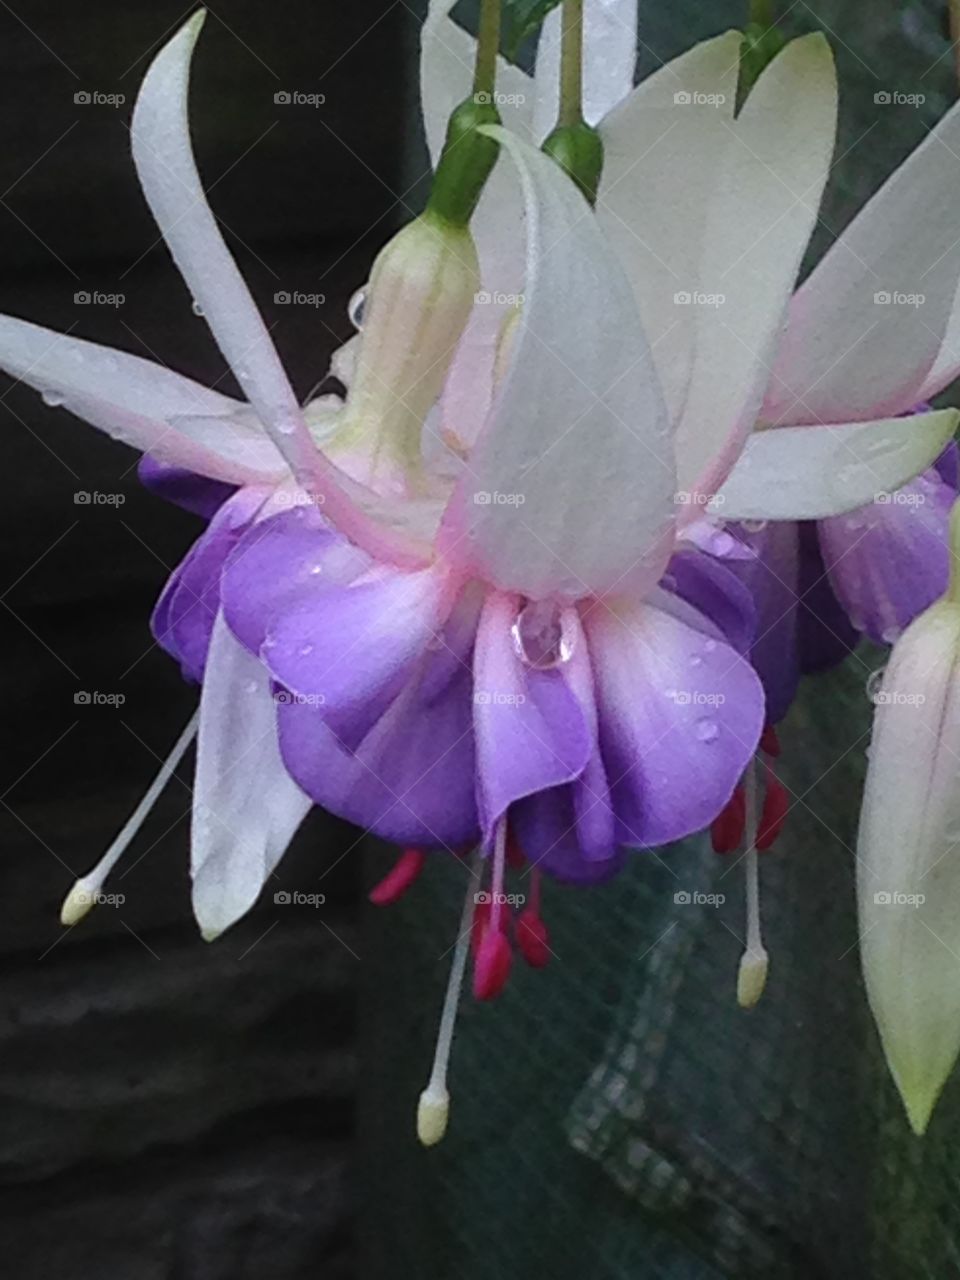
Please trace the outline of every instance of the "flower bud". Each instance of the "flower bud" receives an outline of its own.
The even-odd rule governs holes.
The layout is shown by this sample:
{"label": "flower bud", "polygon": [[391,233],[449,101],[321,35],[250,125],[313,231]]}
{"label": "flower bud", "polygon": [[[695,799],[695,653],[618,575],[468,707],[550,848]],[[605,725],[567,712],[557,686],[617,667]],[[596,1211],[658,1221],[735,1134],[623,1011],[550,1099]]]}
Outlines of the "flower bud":
{"label": "flower bud", "polygon": [[[868,995],[889,1065],[915,1133],[923,1134],[941,1089],[960,1052],[960,787],[957,780],[960,757],[960,607],[954,583],[946,597],[917,618],[895,645],[879,691],[858,843],[858,887],[862,960]],[[954,563],[958,554],[957,511],[954,507],[952,537]]]}
{"label": "flower bud", "polygon": [[581,121],[572,125],[558,125],[544,141],[542,149],[564,169],[574,181],[590,204],[595,205],[603,166],[603,144],[599,133],[591,126]]}
{"label": "flower bud", "polygon": [[479,287],[479,265],[473,240],[467,227],[456,227],[427,213],[407,225],[385,247],[375,260],[366,295],[363,328],[348,397],[335,435],[326,447],[336,462],[379,491],[407,496],[421,485],[421,437],[424,420],[438,398]]}

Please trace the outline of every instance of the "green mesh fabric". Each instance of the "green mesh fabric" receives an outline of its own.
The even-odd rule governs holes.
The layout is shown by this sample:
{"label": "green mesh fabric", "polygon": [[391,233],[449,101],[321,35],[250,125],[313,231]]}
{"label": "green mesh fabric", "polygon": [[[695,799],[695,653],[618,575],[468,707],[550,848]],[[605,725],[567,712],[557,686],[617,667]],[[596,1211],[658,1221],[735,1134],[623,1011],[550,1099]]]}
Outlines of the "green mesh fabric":
{"label": "green mesh fabric", "polygon": [[[545,972],[531,972],[518,958],[506,993],[492,1006],[464,1001],[451,1070],[452,1112],[447,1139],[431,1151],[419,1149],[413,1128],[417,1097],[426,1080],[466,878],[461,867],[438,857],[402,904],[370,913],[365,939],[362,1219],[365,1279],[461,1280],[714,1280],[734,1278],[934,1280],[960,1275],[960,1085],[949,1084],[924,1142],[912,1137],[882,1060],[859,974],[853,846],[872,710],[863,686],[884,655],[862,649],[838,672],[809,681],[781,733],[785,751],[780,772],[793,798],[788,830],[762,864],[764,930],[772,964],[766,993],[754,1011],[739,1010],[734,996],[744,911],[742,873],[700,840],[636,858],[615,884],[585,891],[548,884],[543,901],[555,957]],[[940,6],[824,1],[814,12],[802,3],[789,9],[793,30],[832,30],[844,92],[839,161],[818,238],[820,250],[954,97]],[[644,68],[744,16],[737,5],[681,3],[644,6]],[[923,107],[877,110],[873,95],[881,89],[926,93]],[[381,875],[389,856],[378,850],[370,875]],[[696,895],[723,895],[719,905],[693,901]]]}

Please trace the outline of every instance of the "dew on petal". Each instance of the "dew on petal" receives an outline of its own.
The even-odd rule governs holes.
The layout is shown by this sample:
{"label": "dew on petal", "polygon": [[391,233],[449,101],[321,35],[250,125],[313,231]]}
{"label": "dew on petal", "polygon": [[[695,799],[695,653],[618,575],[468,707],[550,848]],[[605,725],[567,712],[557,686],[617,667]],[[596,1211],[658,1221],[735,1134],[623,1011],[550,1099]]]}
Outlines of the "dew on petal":
{"label": "dew on petal", "polygon": [[366,302],[366,288],[364,287],[355,292],[349,301],[347,310],[350,321],[357,330],[362,330],[363,326],[365,306]]}
{"label": "dew on petal", "polygon": [[741,526],[746,533],[751,534],[757,534],[762,532],[767,528],[768,521],[764,519],[746,519],[741,522]]}
{"label": "dew on petal", "polygon": [[200,303],[193,299],[191,306],[194,315],[201,318],[205,317],[205,313]]}
{"label": "dew on petal", "polygon": [[48,407],[55,408],[63,406],[65,402],[65,397],[60,393],[49,391],[42,391],[41,396],[43,401]]}
{"label": "dew on petal", "polygon": [[300,647],[299,651],[299,655],[305,657],[309,656],[314,650],[314,645],[311,643],[307,643]]}
{"label": "dew on petal", "polygon": [[572,642],[564,633],[561,607],[554,602],[546,601],[531,601],[522,608],[511,630],[516,652],[525,664],[537,670],[550,670],[570,660],[573,650]]}
{"label": "dew on petal", "polygon": [[709,743],[715,741],[719,736],[720,730],[716,720],[712,717],[705,717],[698,720],[694,727],[694,732],[698,741],[705,743]]}
{"label": "dew on petal", "polygon": [[871,702],[878,705],[886,669],[880,668],[871,673],[866,682],[866,693]]}

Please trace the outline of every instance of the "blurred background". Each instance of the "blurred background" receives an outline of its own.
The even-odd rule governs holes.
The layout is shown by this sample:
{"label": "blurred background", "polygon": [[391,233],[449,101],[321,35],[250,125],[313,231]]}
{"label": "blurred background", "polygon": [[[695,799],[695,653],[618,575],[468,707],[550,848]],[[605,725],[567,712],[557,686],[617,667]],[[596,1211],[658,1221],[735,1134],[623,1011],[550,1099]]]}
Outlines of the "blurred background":
{"label": "blurred background", "polygon": [[[324,909],[276,904],[269,888],[254,913],[212,947],[199,940],[190,914],[187,869],[190,762],[181,768],[109,888],[125,897],[65,933],[56,922],[63,893],[99,856],[135,804],[191,713],[197,696],[151,639],[146,620],[161,586],[202,526],[138,486],[134,455],[5,379],[0,387],[5,446],[0,581],[5,672],[0,954],[0,1256],[17,1280],[326,1280],[691,1277],[882,1278],[959,1276],[956,1145],[960,1100],[951,1085],[924,1145],[911,1140],[881,1063],[859,983],[851,855],[870,706],[862,686],[881,656],[862,653],[842,672],[810,686],[787,725],[785,779],[796,798],[790,834],[764,867],[771,982],[760,1008],[745,1016],[733,1004],[742,890],[719,861],[691,843],[666,855],[685,885],[725,894],[723,908],[675,911],[676,874],[639,858],[615,885],[581,894],[555,888],[544,903],[557,958],[544,973],[518,972],[496,1007],[466,1008],[454,1056],[452,1129],[441,1149],[423,1153],[413,1140],[413,1110],[428,1069],[461,889],[453,868],[438,866],[391,912],[362,908],[364,885],[390,862],[357,831],[314,812],[279,869],[275,889],[326,894]],[[323,378],[330,352],[351,333],[345,307],[381,242],[419,206],[425,162],[417,115],[416,44],[424,4],[227,1],[211,10],[194,62],[191,115],[198,162],[213,205],[301,396]],[[151,358],[231,393],[238,392],[159,239],[136,182],[127,135],[133,100],[151,55],[190,12],[176,4],[18,0],[0,6],[0,310]],[[781,3],[787,31],[826,30],[837,54],[842,86],[839,158],[812,253],[821,250],[956,97],[944,3]],[[640,72],[746,17],[737,0],[641,3]],[[923,98],[912,106],[882,102],[893,90]],[[84,492],[123,496],[110,503],[76,501]]]}

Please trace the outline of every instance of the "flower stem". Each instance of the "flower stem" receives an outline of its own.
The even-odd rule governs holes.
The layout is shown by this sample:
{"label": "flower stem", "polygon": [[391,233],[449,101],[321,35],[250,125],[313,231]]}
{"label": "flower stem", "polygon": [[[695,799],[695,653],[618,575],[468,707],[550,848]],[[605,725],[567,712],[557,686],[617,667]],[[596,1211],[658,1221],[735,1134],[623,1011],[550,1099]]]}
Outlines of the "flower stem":
{"label": "flower stem", "polygon": [[475,95],[487,94],[487,101],[492,100],[496,82],[497,58],[500,38],[501,6],[500,0],[481,0],[473,88]]}
{"label": "flower stem", "polygon": [[578,125],[582,120],[582,68],[583,46],[583,0],[563,0],[560,78],[560,106],[558,124],[566,126]]}
{"label": "flower stem", "polygon": [[749,21],[766,29],[772,27],[776,21],[774,10],[773,0],[749,0]]}

